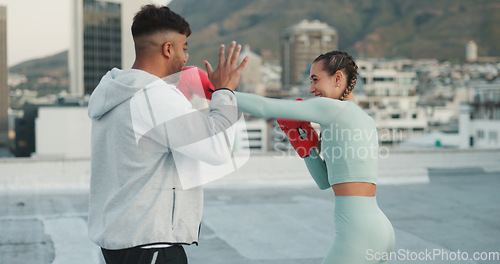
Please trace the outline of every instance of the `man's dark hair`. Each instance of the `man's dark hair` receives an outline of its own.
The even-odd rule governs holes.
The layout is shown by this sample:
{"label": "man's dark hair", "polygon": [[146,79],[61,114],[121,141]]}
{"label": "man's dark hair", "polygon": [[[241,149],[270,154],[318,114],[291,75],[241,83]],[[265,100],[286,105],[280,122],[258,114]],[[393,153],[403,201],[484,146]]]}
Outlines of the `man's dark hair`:
{"label": "man's dark hair", "polygon": [[131,28],[132,34],[134,38],[145,35],[149,35],[161,31],[170,30],[175,31],[188,37],[191,33],[190,25],[183,17],[170,10],[168,7],[164,6],[159,7],[155,5],[150,4],[142,6],[141,10],[135,15],[133,23]]}

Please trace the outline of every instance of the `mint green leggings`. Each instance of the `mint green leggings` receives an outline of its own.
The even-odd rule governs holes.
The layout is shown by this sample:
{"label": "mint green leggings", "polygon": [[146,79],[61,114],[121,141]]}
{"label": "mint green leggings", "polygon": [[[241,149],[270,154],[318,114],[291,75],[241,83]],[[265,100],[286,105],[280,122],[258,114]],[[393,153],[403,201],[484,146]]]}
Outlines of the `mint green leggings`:
{"label": "mint green leggings", "polygon": [[335,196],[335,203],[334,217],[335,225],[335,238],[332,246],[323,260],[322,264],[363,264],[386,263],[381,256],[389,254],[394,249],[395,239],[394,231],[392,225],[386,216],[379,208],[375,197],[353,196]]}

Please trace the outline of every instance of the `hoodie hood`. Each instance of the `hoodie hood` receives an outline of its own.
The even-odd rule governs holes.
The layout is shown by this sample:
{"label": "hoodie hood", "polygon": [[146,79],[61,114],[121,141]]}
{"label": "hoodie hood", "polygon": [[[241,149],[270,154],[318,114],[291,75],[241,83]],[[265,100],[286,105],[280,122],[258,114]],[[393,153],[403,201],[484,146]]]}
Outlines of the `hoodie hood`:
{"label": "hoodie hood", "polygon": [[88,107],[88,114],[91,119],[97,120],[101,118],[117,106],[131,98],[138,91],[153,82],[160,80],[158,77],[141,70],[132,69],[122,70],[115,68],[107,72],[91,95]]}

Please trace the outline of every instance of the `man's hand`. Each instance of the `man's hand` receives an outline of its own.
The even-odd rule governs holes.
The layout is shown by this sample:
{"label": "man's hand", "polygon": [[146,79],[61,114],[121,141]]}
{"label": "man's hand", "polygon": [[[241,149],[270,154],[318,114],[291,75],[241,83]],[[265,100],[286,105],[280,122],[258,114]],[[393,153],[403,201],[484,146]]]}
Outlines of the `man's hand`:
{"label": "man's hand", "polygon": [[236,46],[236,42],[232,41],[228,51],[227,57],[224,59],[225,46],[221,45],[219,53],[219,62],[215,72],[209,62],[205,60],[204,63],[206,67],[209,78],[215,88],[215,90],[223,88],[227,88],[234,91],[238,84],[240,77],[242,71],[246,64],[248,60],[248,56],[244,58],[240,65],[237,65],[238,58],[241,50],[241,45]]}

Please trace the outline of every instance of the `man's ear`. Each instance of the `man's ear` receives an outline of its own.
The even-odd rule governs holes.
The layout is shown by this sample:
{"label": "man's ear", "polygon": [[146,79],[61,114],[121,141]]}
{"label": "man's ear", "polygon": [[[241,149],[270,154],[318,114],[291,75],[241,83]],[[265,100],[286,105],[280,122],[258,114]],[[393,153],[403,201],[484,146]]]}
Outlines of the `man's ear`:
{"label": "man's ear", "polygon": [[171,42],[165,42],[162,46],[162,54],[168,58],[172,57],[173,47]]}

